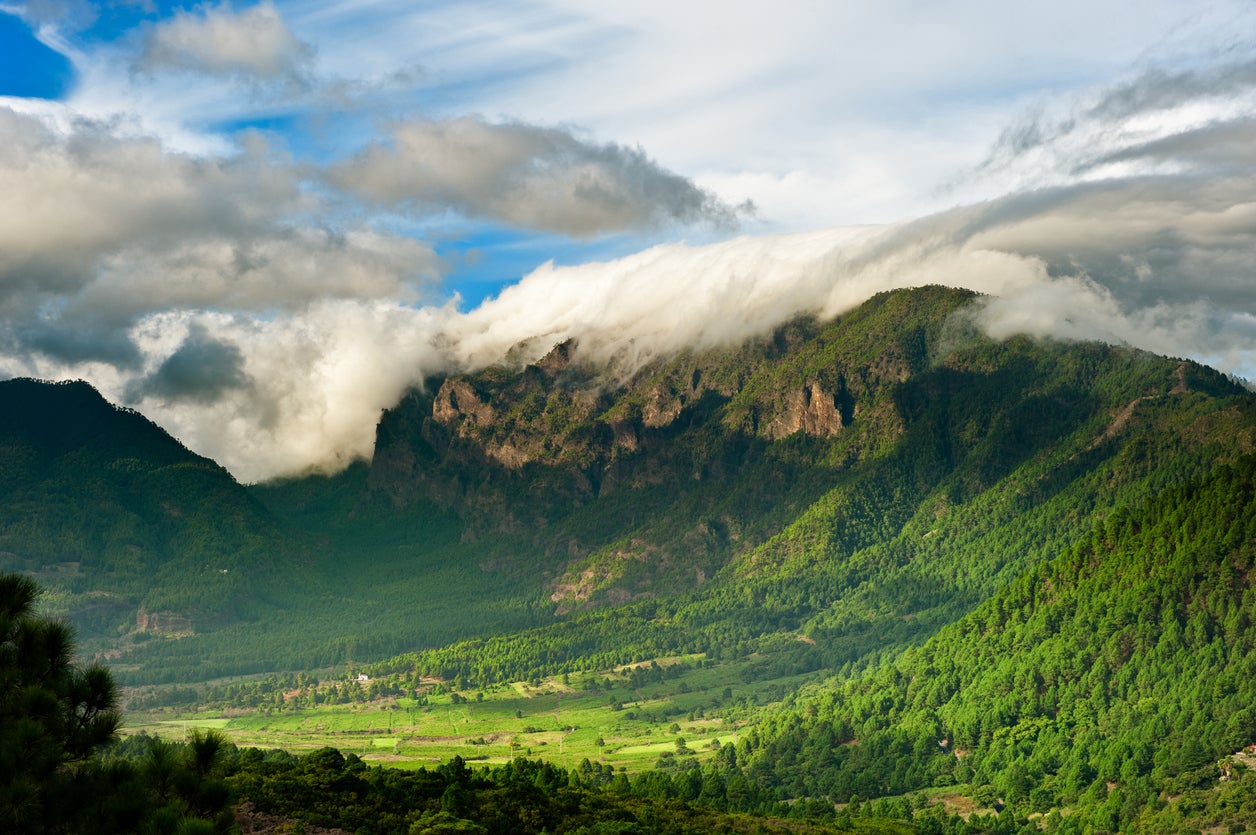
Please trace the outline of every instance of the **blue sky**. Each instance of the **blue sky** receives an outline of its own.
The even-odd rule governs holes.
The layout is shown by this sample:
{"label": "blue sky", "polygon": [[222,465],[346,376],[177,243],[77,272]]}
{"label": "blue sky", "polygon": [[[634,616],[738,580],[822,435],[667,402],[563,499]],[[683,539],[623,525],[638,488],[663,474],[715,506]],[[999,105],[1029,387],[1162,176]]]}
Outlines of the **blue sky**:
{"label": "blue sky", "polygon": [[247,480],[369,456],[375,418],[410,385],[578,337],[583,352],[626,373],[664,351],[744,339],[802,311],[833,315],[882,288],[934,281],[972,286],[997,297],[984,312],[990,332],[1104,339],[1202,360],[1247,377],[1256,373],[1256,299],[1250,274],[1256,121],[1256,12],[1249,2],[884,2],[588,0],[307,0],[197,4],[0,0],[0,375],[88,378],[113,399],[137,407]]}
{"label": "blue sky", "polygon": [[0,76],[0,95],[28,98],[56,99],[64,96],[73,80],[73,70],[70,59],[41,42],[27,24],[17,17],[10,15],[0,15]]}

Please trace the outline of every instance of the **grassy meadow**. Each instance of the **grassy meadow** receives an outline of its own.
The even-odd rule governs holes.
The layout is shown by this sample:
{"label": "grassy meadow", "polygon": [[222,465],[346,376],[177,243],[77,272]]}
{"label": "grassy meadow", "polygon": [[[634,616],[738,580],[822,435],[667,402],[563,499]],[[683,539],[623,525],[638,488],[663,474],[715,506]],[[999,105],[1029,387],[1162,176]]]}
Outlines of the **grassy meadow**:
{"label": "grassy meadow", "polygon": [[629,678],[634,668],[650,668],[650,662],[612,670],[510,684],[483,690],[438,692],[346,704],[326,704],[275,711],[224,707],[129,712],[124,732],[182,738],[192,728],[215,728],[238,746],[285,750],[298,755],[327,745],[358,756],[369,763],[401,768],[431,766],[459,755],[470,764],[499,764],[523,755],[571,767],[585,759],[631,773],[709,758],[722,746],[737,744],[741,728],[761,709],[804,683],[806,676],[744,682],[743,663],[688,667],[700,657],[656,659],[661,668],[686,662],[680,675],[632,687]]}

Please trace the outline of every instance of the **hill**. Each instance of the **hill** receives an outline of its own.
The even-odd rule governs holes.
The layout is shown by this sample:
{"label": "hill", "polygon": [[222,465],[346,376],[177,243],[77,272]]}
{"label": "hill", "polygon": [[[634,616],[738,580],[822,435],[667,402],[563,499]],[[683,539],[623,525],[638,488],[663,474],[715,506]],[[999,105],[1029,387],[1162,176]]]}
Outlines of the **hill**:
{"label": "hill", "polygon": [[[194,455],[139,415],[110,406],[85,384],[0,383],[0,567],[25,571],[54,589],[47,608],[71,614],[129,683],[204,682],[218,675],[360,663],[382,691],[438,683],[450,703],[476,689],[567,674],[616,694],[604,671],[668,656],[694,659],[694,680],[729,681],[705,669],[734,664],[742,681],[789,681],[791,690],[737,709],[758,723],[699,767],[643,781],[661,791],[719,772],[720,785],[755,785],[756,804],[806,798],[818,808],[880,796],[877,815],[950,792],[1063,832],[1245,825],[1256,807],[1242,749],[1256,742],[1251,574],[1256,463],[1256,395],[1200,364],[1103,344],[986,339],[972,324],[975,295],[936,287],[883,294],[833,322],[797,320],[748,343],[673,357],[628,375],[584,361],[577,343],[558,345],[540,361],[430,381],[381,417],[374,460],[343,473],[241,488],[216,464]],[[284,708],[286,696],[252,682],[249,699]],[[307,677],[297,689],[315,704],[323,689]]]}
{"label": "hill", "polygon": [[125,682],[197,681],[240,672],[303,669],[397,657],[380,668],[489,683],[697,651],[715,659],[753,654],[781,670],[813,673],[863,666],[882,654],[923,641],[1031,569],[1066,550],[1106,517],[1234,459],[1256,439],[1253,395],[1223,376],[1197,364],[1107,345],[987,339],[972,325],[973,293],[934,287],[883,294],[830,323],[800,319],[748,343],[673,357],[628,375],[586,362],[575,342],[559,345],[540,361],[430,381],[380,418],[374,460],[341,473],[242,488],[215,464],[192,455],[139,416],[110,406],[83,386],[10,381],[11,420],[0,428],[6,502],[0,537],[7,567],[33,572],[55,591],[50,604],[74,615],[112,656]]}
{"label": "hill", "polygon": [[138,413],[110,405],[86,382],[54,384],[25,379],[0,381],[0,569],[30,574],[50,590],[43,608],[70,617],[89,648],[119,650],[120,644],[181,635],[257,620],[314,588],[298,551],[289,545],[282,525],[219,465],[193,453]]}
{"label": "hill", "polygon": [[435,382],[383,417],[375,460],[359,494],[359,507],[385,507],[394,519],[440,509],[459,530],[457,548],[482,576],[505,572],[534,585],[552,606],[552,623],[536,631],[407,657],[391,667],[478,680],[550,674],[568,665],[598,666],[687,651],[732,656],[776,646],[798,670],[832,668],[920,640],[967,612],[1025,571],[1065,550],[1103,517],[1199,475],[1251,448],[1256,417],[1251,394],[1207,367],[1107,345],[985,340],[968,324],[973,295],[936,287],[885,294],[832,323],[795,322],[757,342],[701,355],[678,357],[623,383],[580,364],[575,346],[561,346],[539,365]]}
{"label": "hill", "polygon": [[[1049,828],[1053,831],[1173,831],[1243,824],[1256,818],[1255,780],[1240,781],[1248,747],[1256,743],[1256,627],[1256,588],[1251,577],[1256,544],[1256,457],[1250,454],[1195,481],[1172,486],[1137,506],[1111,514],[1058,556],[1028,571],[930,640],[846,680],[823,684],[760,727],[760,745],[745,766],[792,796],[823,795],[838,801],[958,784],[1027,812],[1066,811]],[[1233,791],[1219,792],[1232,779]]]}

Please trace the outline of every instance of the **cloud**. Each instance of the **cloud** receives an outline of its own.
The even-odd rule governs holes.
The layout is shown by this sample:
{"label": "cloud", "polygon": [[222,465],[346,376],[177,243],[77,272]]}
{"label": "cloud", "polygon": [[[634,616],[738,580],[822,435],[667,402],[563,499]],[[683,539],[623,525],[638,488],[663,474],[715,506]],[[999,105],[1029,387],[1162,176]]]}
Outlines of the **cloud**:
{"label": "cloud", "polygon": [[1168,163],[1192,165],[1247,161],[1251,156],[1239,146],[1250,133],[1250,113],[1256,105],[1256,59],[1231,52],[1219,63],[1174,70],[1152,65],[1131,78],[1061,107],[1039,106],[1004,129],[976,173],[1019,172],[1041,185],[1072,181],[1079,177],[1122,176],[1153,171],[1152,166]]}
{"label": "cloud", "polygon": [[180,11],[172,17],[153,26],[147,33],[136,68],[150,73],[165,70],[186,70],[216,76],[232,76],[264,81],[281,81],[304,83],[315,49],[294,36],[273,4],[267,1],[238,12],[226,2],[216,6],[202,6],[195,12]]}
{"label": "cloud", "polygon": [[243,352],[235,345],[220,341],[208,335],[204,326],[194,323],[188,335],[176,350],[164,359],[153,373],[137,381],[128,393],[127,400],[134,402],[151,396],[168,402],[187,399],[210,404],[219,399],[229,390],[242,388],[250,382],[243,369],[244,361]]}
{"label": "cloud", "polygon": [[[546,264],[472,311],[401,303],[388,294],[318,299],[270,313],[240,305],[232,311],[177,306],[134,316],[127,334],[134,356],[128,366],[115,363],[86,374],[84,361],[27,354],[21,364],[0,362],[8,372],[54,377],[87,376],[158,421],[195,449],[216,458],[245,481],[314,469],[333,470],[370,455],[378,413],[430,375],[474,370],[505,360],[536,359],[565,338],[577,338],[579,355],[626,375],[678,351],[736,344],[800,314],[834,317],[882,290],[936,283],[970,288],[991,295],[972,317],[996,339],[1019,333],[1059,339],[1098,339],[1207,360],[1227,371],[1250,374],[1256,367],[1256,298],[1251,293],[1250,253],[1256,243],[1256,178],[1177,174],[1082,183],[1014,195],[893,225],[742,238],[705,246],[663,245],[614,261],[562,267]],[[51,333],[73,333],[67,321],[55,321]],[[139,296],[156,286],[139,282]],[[225,284],[207,295],[230,294]]]}
{"label": "cloud", "polygon": [[[1070,57],[1122,67],[1180,8],[1167,3],[1122,24],[1119,33],[1043,7],[1034,19],[1057,32],[1027,46],[987,15],[934,14],[936,25],[910,28],[911,49],[886,52],[880,45],[904,37],[899,19],[876,12],[800,4],[780,38],[766,38],[761,8],[720,6],[720,28],[702,8],[679,15],[665,2],[591,9],[585,5],[387,3],[306,5],[287,22],[273,6],[206,5],[95,49],[70,37],[80,81],[72,102],[22,115],[0,107],[0,373],[88,379],[249,481],[313,468],[333,470],[370,453],[378,414],[428,375],[475,370],[505,359],[534,358],[573,336],[581,355],[626,375],[675,351],[735,344],[802,313],[834,317],[882,290],[939,282],[991,294],[971,315],[991,334],[1106,340],[1206,360],[1228,371],[1256,375],[1256,309],[1250,255],[1256,248],[1256,175],[1251,172],[1256,84],[1247,46],[1145,69],[1124,81],[1054,99],[1038,95],[1097,77]],[[931,212],[910,222],[728,240],[704,246],[668,243],[600,264],[543,265],[472,311],[424,303],[443,265],[416,230],[484,232],[476,220],[584,237],[694,225],[728,231],[740,211],[716,196],[748,194],[804,229],[828,219]],[[957,209],[920,196],[944,172],[970,168],[1013,106],[1030,111],[1006,129]],[[252,122],[289,135],[291,150],[237,126]],[[634,144],[599,143],[568,125],[576,118],[602,136],[631,137]],[[458,113],[527,113],[532,123]],[[52,1],[33,11],[50,19],[68,4]],[[388,112],[383,137],[369,120]],[[396,23],[381,33],[375,13]]]}
{"label": "cloud", "polygon": [[[191,447],[220,461],[244,482],[312,470],[335,471],[372,453],[375,425],[382,410],[395,405],[407,388],[446,368],[446,361],[436,346],[441,322],[453,312],[447,308],[414,308],[385,300],[341,300],[321,301],[282,317],[183,311],[155,315],[137,323],[131,334],[152,367],[138,387],[117,386],[130,404],[158,422]],[[211,371],[194,367],[208,355]]]}
{"label": "cloud", "polygon": [[[243,134],[233,152],[217,158],[170,152],[154,138],[121,135],[112,123],[15,112],[0,106],[0,180],[6,187],[0,206],[0,374],[92,379],[110,398],[139,408],[201,453],[213,456],[246,481],[314,468],[333,469],[371,453],[377,415],[427,375],[470,367],[456,335],[478,326],[453,307],[421,306],[428,286],[439,278],[441,263],[431,246],[410,236],[363,224],[312,165],[299,165],[258,135]],[[639,153],[580,144],[569,135],[510,125],[507,134],[550,142],[538,152],[573,181],[578,165],[615,169],[625,202],[672,199],[669,218],[706,199],[682,178],[663,172]],[[650,208],[616,207],[617,218],[650,218]],[[509,341],[537,336],[529,321],[519,321]],[[525,192],[540,195],[542,175],[533,174]],[[562,170],[564,146],[579,160]],[[611,205],[588,192],[583,206]]]}
{"label": "cloud", "polygon": [[5,184],[5,199],[0,202],[0,308],[11,353],[40,352],[65,361],[107,360],[127,364],[138,359],[126,330],[142,317],[166,310],[202,308],[273,313],[298,310],[319,299],[387,298],[413,301],[439,273],[439,261],[429,246],[414,239],[366,227],[335,228],[317,223],[323,208],[303,191],[301,171],[261,141],[247,138],[239,152],[226,158],[207,159],[168,153],[155,140],[118,138],[106,124],[81,122],[63,134],[37,118],[0,108],[0,181]]}
{"label": "cloud", "polygon": [[1227,167],[1233,170],[1256,163],[1256,119],[1240,118],[1230,121],[1218,120],[1193,129],[1118,149],[1079,166],[1082,171],[1128,161],[1147,161],[1183,167],[1214,169],[1220,167]]}
{"label": "cloud", "polygon": [[731,344],[764,333],[794,315],[836,316],[882,290],[935,283],[970,288],[992,296],[977,319],[997,339],[1016,333],[1064,339],[1095,339],[1209,361],[1226,371],[1251,376],[1256,369],[1256,297],[1252,293],[1251,253],[1256,250],[1256,175],[1219,176],[1190,172],[1088,182],[1016,194],[890,226],[830,230],[802,235],[748,238],[703,247],[663,246],[610,263],[540,269],[448,327],[459,364],[476,368],[500,359],[515,344],[529,345],[537,357],[555,343],[575,336],[580,354],[591,361],[610,363],[625,377],[654,360],[682,350]]}
{"label": "cloud", "polygon": [[20,5],[6,3],[3,7],[5,11],[19,16],[36,26],[61,25],[76,28],[85,28],[95,22],[99,15],[98,9],[88,0],[28,0]]}
{"label": "cloud", "polygon": [[1105,91],[1098,101],[1088,108],[1087,115],[1105,121],[1123,120],[1146,113],[1164,111],[1208,99],[1231,98],[1251,91],[1256,85],[1256,60],[1244,57],[1236,61],[1228,61],[1218,65],[1174,71],[1154,66],[1131,80],[1114,86]]}
{"label": "cloud", "polygon": [[589,142],[564,129],[539,127],[516,122],[491,123],[479,117],[468,116],[446,120],[414,120],[394,125],[390,144],[372,143],[355,157],[332,167],[329,177],[334,184],[376,204],[422,214],[454,209],[468,216],[581,237],[607,232],[706,222],[721,227],[734,226],[738,212],[683,177],[663,169],[640,149]]}

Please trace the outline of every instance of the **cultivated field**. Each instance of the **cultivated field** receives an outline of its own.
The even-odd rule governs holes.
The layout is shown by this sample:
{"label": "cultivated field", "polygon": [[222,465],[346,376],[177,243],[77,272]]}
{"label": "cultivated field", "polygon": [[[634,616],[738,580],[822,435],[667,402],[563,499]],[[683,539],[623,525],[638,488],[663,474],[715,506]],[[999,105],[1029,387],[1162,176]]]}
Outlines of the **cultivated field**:
{"label": "cultivated field", "polygon": [[[737,744],[738,730],[761,708],[803,683],[805,676],[744,683],[744,663],[685,668],[679,675],[633,687],[629,683],[632,667],[474,691],[434,693],[422,696],[379,699],[365,704],[339,704],[271,711],[226,708],[188,712],[169,710],[127,713],[126,733],[145,733],[178,738],[192,728],[216,728],[237,745],[281,749],[298,754],[328,745],[372,763],[402,768],[435,765],[456,755],[471,763],[502,763],[519,756],[539,758],[564,766],[575,766],[585,759],[632,773],[711,757],[721,746]],[[684,659],[659,659],[656,669],[679,663]]]}

